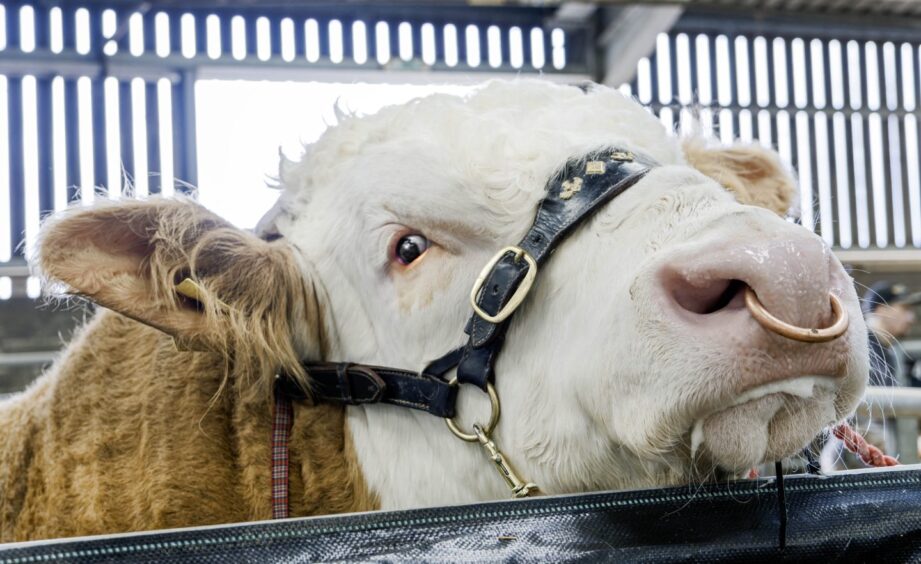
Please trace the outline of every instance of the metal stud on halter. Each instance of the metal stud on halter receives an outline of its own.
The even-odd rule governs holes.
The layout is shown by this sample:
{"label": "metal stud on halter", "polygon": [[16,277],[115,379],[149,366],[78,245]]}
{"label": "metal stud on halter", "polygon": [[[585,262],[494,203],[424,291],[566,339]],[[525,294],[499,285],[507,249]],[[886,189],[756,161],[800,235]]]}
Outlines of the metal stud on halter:
{"label": "metal stud on halter", "polygon": [[829,294],[832,311],[835,316],[834,324],[826,328],[805,328],[792,325],[777,318],[767,311],[751,287],[745,287],[745,304],[752,315],[765,329],[792,340],[811,343],[819,343],[831,341],[843,335],[847,330],[849,323],[849,318],[840,301],[834,294]]}

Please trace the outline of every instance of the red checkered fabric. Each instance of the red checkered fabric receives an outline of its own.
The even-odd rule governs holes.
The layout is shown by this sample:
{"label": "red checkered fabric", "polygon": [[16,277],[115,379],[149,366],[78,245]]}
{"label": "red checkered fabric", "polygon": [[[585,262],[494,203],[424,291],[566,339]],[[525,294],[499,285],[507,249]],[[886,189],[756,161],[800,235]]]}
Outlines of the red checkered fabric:
{"label": "red checkered fabric", "polygon": [[272,439],[272,459],[271,463],[272,485],[272,513],[273,519],[287,518],[289,509],[288,491],[289,475],[289,455],[288,446],[289,436],[293,419],[292,404],[285,394],[277,390],[275,394]]}

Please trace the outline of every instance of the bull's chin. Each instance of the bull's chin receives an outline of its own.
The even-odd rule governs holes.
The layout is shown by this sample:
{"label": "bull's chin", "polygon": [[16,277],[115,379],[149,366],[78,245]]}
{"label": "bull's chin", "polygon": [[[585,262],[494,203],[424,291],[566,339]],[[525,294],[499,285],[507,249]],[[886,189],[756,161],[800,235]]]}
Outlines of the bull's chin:
{"label": "bull's chin", "polygon": [[833,378],[806,376],[772,383],[746,391],[731,405],[698,419],[691,432],[692,458],[699,471],[721,470],[725,473],[741,475],[763,462],[778,460],[799,452],[825,427],[837,419],[833,401],[836,387]]}

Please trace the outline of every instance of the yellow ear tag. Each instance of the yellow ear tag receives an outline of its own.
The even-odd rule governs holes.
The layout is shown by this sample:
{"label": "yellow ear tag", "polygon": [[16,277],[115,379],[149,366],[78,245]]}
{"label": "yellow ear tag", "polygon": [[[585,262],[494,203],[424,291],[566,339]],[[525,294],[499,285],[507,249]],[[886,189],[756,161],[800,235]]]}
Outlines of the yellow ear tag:
{"label": "yellow ear tag", "polygon": [[185,278],[178,284],[175,287],[176,292],[181,295],[197,301],[202,302],[204,293],[201,287],[198,283],[189,278]]}
{"label": "yellow ear tag", "polygon": [[[190,278],[185,278],[180,283],[175,286],[175,291],[182,296],[198,301],[199,303],[203,303],[205,293],[200,284]],[[226,309],[230,309],[229,305],[218,299],[214,301],[221,307]]]}

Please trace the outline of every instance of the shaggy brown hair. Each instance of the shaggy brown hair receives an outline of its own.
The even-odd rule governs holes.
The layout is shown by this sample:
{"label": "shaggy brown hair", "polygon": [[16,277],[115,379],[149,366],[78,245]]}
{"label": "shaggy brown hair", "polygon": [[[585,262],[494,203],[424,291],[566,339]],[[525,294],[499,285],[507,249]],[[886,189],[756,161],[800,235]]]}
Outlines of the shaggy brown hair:
{"label": "shaggy brown hair", "polygon": [[[191,201],[153,198],[146,201],[102,202],[91,208],[73,209],[45,223],[37,260],[44,276],[71,294],[85,296],[113,311],[100,311],[69,345],[62,358],[25,393],[0,404],[0,542],[264,519],[271,517],[270,449],[273,377],[280,369],[304,379],[299,356],[322,359],[327,347],[316,290],[284,242],[266,242],[234,227]],[[342,406],[296,404],[291,439],[291,515],[310,515],[372,509],[379,505],[365,486],[350,443]],[[175,284],[188,276],[203,290],[194,302],[175,293]]]}

